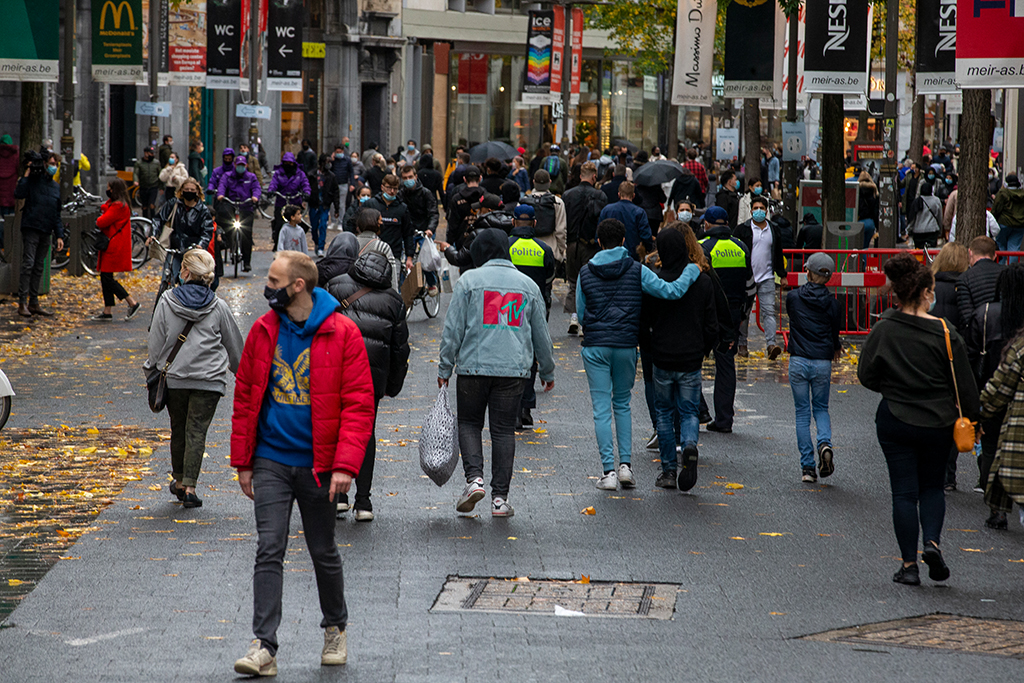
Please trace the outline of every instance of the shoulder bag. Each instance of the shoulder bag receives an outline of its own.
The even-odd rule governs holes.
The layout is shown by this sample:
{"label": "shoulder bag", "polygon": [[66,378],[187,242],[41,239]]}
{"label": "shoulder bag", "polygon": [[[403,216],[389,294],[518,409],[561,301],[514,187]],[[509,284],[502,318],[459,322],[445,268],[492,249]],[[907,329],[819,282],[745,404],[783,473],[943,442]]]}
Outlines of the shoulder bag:
{"label": "shoulder bag", "polygon": [[[106,236],[106,235],[98,225],[93,228],[92,235],[92,241],[94,249],[98,253],[108,251],[110,244],[112,238]],[[115,237],[123,231],[125,225],[123,225],[114,233],[113,237]],[[130,224],[130,220],[129,222],[125,224]]]}
{"label": "shoulder bag", "polygon": [[178,337],[162,369],[154,367],[147,369],[147,384],[149,404],[152,411],[156,413],[161,411],[166,407],[167,393],[167,386],[166,381],[167,373],[196,321],[189,321]]}
{"label": "shoulder bag", "polygon": [[339,307],[342,311],[346,310],[358,299],[372,291],[372,287],[363,287],[345,299],[341,301]]}
{"label": "shoulder bag", "polygon": [[955,398],[959,416],[954,425],[954,442],[959,452],[964,453],[973,451],[976,439],[975,434],[975,423],[963,417],[961,406],[955,369],[953,362],[953,355],[951,347],[950,334],[949,330],[944,319],[940,319],[944,328],[945,340],[954,386]]}

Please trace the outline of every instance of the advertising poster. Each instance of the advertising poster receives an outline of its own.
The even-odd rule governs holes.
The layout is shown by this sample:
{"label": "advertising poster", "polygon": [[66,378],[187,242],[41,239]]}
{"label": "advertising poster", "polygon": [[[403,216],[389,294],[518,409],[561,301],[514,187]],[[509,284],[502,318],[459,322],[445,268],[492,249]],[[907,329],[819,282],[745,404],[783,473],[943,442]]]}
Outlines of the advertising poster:
{"label": "advertising poster", "polygon": [[550,104],[552,45],[552,38],[554,23],[554,12],[550,10],[530,11],[528,21],[526,70],[522,98],[523,104]]}
{"label": "advertising poster", "polygon": [[98,82],[134,84],[143,78],[143,61],[142,42],[144,18],[141,0],[99,0],[92,3],[92,78]]}
{"label": "advertising poster", "polygon": [[740,130],[737,128],[720,128],[716,130],[716,159],[721,160],[730,161],[738,157],[740,148],[739,141],[739,136]]}
{"label": "advertising poster", "polygon": [[204,86],[206,81],[207,35],[206,0],[193,0],[189,3],[181,2],[176,11],[172,5],[168,17],[168,33],[169,85]]}
{"label": "advertising poster", "polygon": [[715,26],[717,11],[717,0],[679,0],[677,11],[675,55],[671,104],[679,106],[712,106],[712,80]]}
{"label": "advertising poster", "polygon": [[917,0],[916,12],[917,28],[917,42],[916,85],[918,94],[938,94],[959,92],[955,82],[956,50],[956,27],[957,11],[956,0]]}
{"label": "advertising poster", "polygon": [[577,106],[579,101],[582,60],[582,43],[584,19],[582,8],[574,8],[572,12],[571,34],[570,91],[570,106]]}
{"label": "advertising poster", "polygon": [[805,90],[810,93],[844,94],[848,93],[866,95],[868,91],[869,0],[828,1],[808,3],[806,10],[806,35],[804,70]]}

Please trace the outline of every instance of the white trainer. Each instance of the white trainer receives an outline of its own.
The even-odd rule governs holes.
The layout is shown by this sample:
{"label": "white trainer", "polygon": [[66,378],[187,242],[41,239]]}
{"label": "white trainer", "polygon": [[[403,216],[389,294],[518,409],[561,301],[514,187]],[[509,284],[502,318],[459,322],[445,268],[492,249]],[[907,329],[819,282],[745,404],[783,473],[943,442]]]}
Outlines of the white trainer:
{"label": "white trainer", "polygon": [[504,499],[500,497],[495,497],[492,502],[492,517],[510,517],[514,515],[514,510],[510,504]]}
{"label": "white trainer", "polygon": [[321,661],[321,666],[333,666],[346,664],[347,660],[347,638],[346,631],[341,630],[336,626],[328,626],[324,632],[324,645],[322,650]]}
{"label": "white trainer", "polygon": [[630,489],[635,488],[635,480],[630,465],[626,463],[624,463],[619,466],[617,477],[618,475],[618,480],[623,489]]}
{"label": "white trainer", "polygon": [[596,485],[597,488],[601,490],[611,490],[613,491],[617,489],[618,482],[618,478],[615,471],[611,471],[600,478]]}
{"label": "white trainer", "polygon": [[369,510],[361,509],[357,508],[355,511],[355,522],[366,522],[373,521],[374,517],[374,513]]}
{"label": "white trainer", "polygon": [[477,503],[485,496],[485,490],[483,486],[483,479],[479,477],[468,481],[466,486],[456,505],[457,512],[463,513],[467,513],[472,511]]}
{"label": "white trainer", "polygon": [[237,660],[234,664],[234,669],[236,673],[258,676],[276,676],[278,672],[275,657],[270,654],[269,650],[263,647],[259,638],[252,641],[248,651],[244,657]]}

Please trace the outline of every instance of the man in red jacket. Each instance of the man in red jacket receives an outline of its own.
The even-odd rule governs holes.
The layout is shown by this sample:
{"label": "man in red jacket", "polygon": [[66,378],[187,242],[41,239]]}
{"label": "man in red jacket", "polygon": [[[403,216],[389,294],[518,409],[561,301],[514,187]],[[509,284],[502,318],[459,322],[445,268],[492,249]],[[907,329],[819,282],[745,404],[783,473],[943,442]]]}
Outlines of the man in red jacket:
{"label": "man in red jacket", "polygon": [[236,378],[231,444],[231,465],[236,468],[242,493],[254,500],[258,542],[254,576],[254,640],[247,654],[233,665],[237,673],[264,676],[276,675],[277,631],[282,615],[283,567],[293,501],[298,501],[306,542],[315,570],[325,633],[321,665],[341,665],[347,661],[346,635],[347,613],[343,592],[342,562],[334,538],[336,497],[347,492],[363,461],[374,418],[373,385],[364,342],[356,324],[335,311],[339,304],[326,290],[313,287],[319,278],[316,266],[307,255],[297,252],[280,250],[269,270],[265,295],[272,310],[257,320],[247,338]]}

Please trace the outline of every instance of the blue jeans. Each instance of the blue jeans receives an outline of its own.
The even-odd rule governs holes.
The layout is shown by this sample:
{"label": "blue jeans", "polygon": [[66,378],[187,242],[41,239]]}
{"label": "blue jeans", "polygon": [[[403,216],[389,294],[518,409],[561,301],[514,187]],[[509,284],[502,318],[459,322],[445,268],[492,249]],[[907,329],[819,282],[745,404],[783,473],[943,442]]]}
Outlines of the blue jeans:
{"label": "blue jeans", "polygon": [[613,413],[620,464],[631,463],[631,449],[632,427],[630,401],[636,373],[637,348],[584,347],[581,352],[591,395],[596,437],[604,472],[613,470],[615,466],[612,427]]}
{"label": "blue jeans", "polygon": [[866,249],[870,247],[871,240],[877,229],[874,219],[867,218],[862,220],[863,226],[863,248]]}
{"label": "blue jeans", "polygon": [[815,451],[810,430],[810,425],[812,410],[817,431],[817,445],[827,444],[831,446],[831,428],[828,410],[831,370],[831,360],[814,360],[792,355],[789,362],[789,378],[795,406],[795,418],[798,448],[800,452],[802,467],[815,467]]}
{"label": "blue jeans", "polygon": [[327,227],[330,211],[330,206],[313,208],[310,212],[310,220],[315,246],[318,251],[325,249]]}
{"label": "blue jeans", "polygon": [[[1024,228],[1018,227],[1008,227],[1004,225],[1000,225],[1000,231],[996,237],[997,246],[1000,251],[1020,251],[1022,243],[1024,240]],[[1015,262],[1019,259],[1011,258],[1008,262]]]}
{"label": "blue jeans", "polygon": [[[689,372],[667,370],[654,366],[653,374],[657,416],[657,427],[662,469],[666,473],[674,473],[677,465],[676,450],[677,435],[683,448],[697,445],[699,430],[699,404],[701,393],[701,370]],[[679,431],[678,436],[675,427],[678,419]]]}

